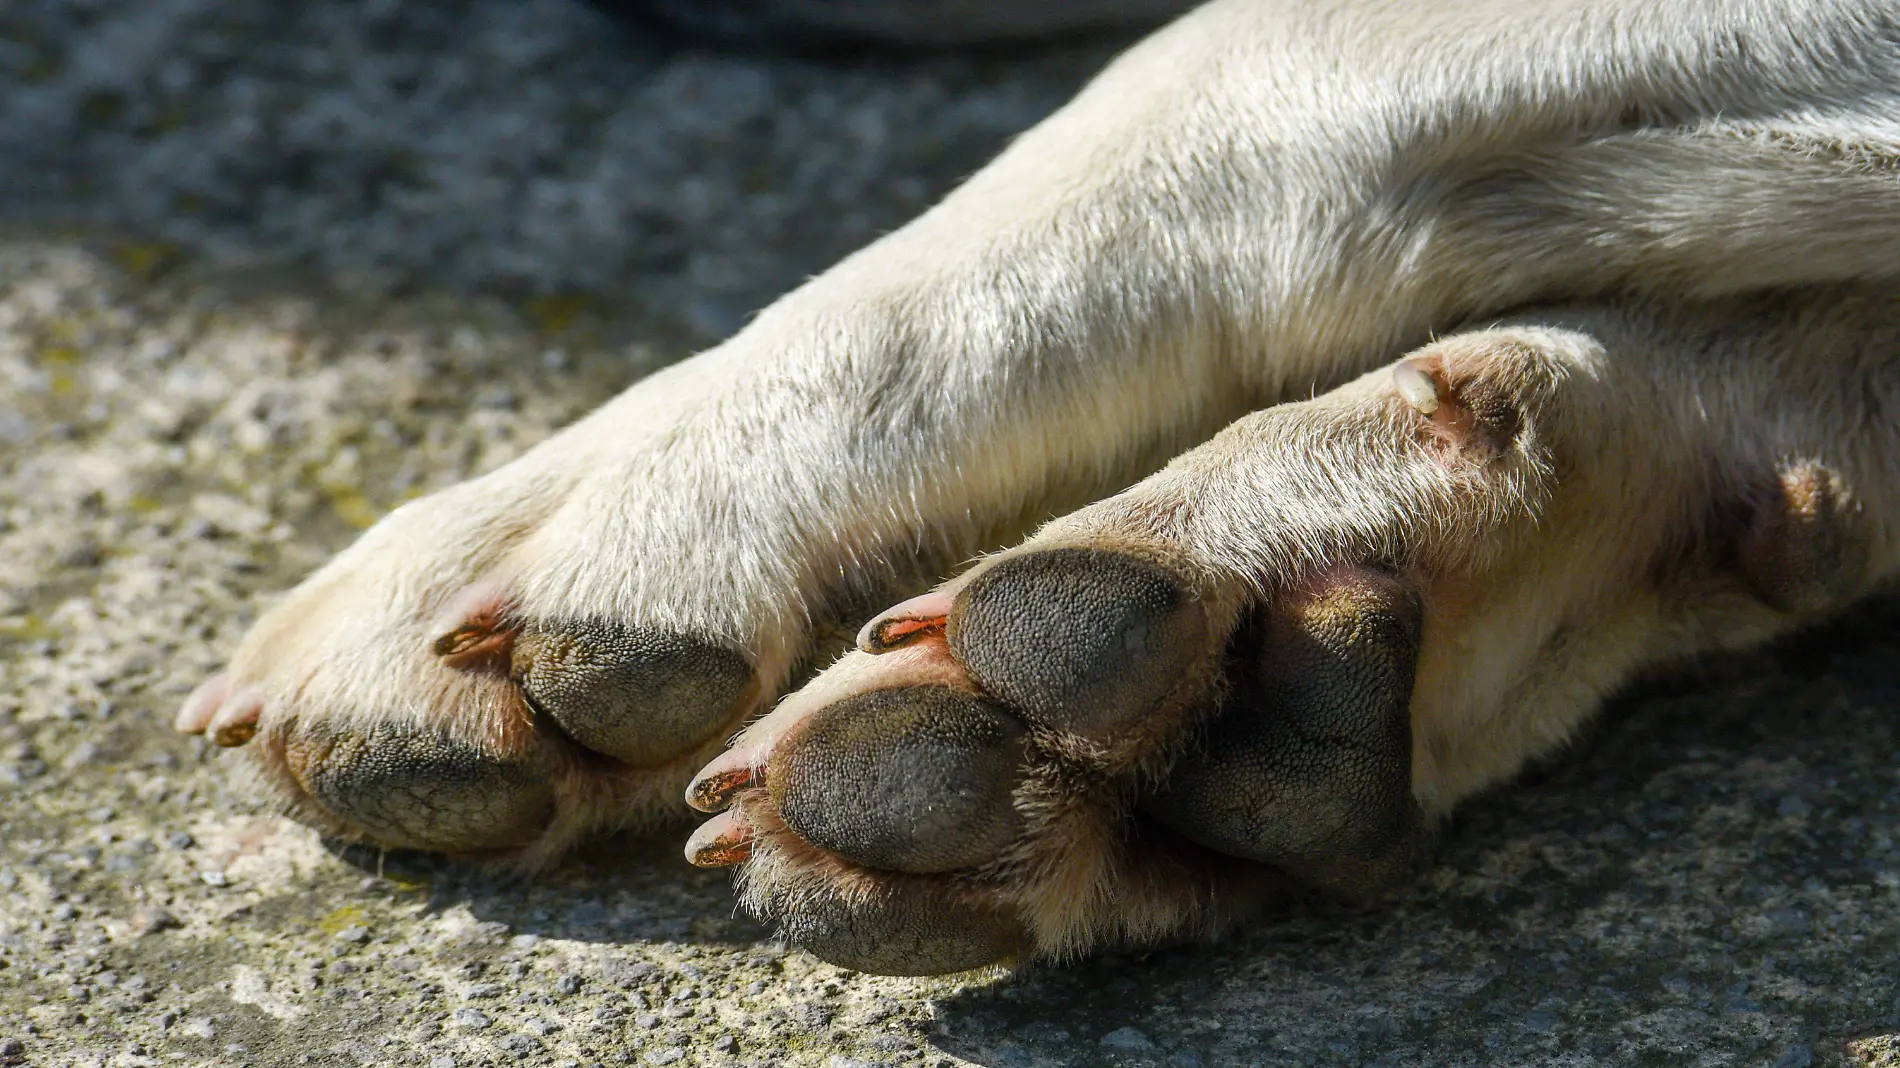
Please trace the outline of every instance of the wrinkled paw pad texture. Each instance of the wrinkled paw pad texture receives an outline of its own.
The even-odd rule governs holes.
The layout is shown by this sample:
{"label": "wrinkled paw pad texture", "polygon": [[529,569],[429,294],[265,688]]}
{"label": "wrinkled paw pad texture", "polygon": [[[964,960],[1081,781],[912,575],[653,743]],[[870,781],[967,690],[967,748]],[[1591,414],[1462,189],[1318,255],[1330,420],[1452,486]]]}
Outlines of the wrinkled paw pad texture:
{"label": "wrinkled paw pad texture", "polygon": [[607,619],[536,621],[525,625],[513,645],[510,671],[528,703],[584,747],[633,765],[660,764],[703,745],[711,734],[734,721],[735,710],[752,690],[753,670],[741,653],[709,640],[655,630],[629,627]]}
{"label": "wrinkled paw pad texture", "polygon": [[963,586],[938,630],[903,621],[907,644],[878,656],[854,654],[835,671],[857,681],[809,708],[792,699],[703,772],[693,796],[699,808],[731,808],[705,825],[687,850],[702,864],[739,863],[748,906],[780,923],[787,937],[829,961],[864,970],[900,973],[948,972],[1018,957],[1057,957],[1085,946],[1140,944],[1187,929],[1210,930],[1233,919],[1235,902],[1297,885],[1366,897],[1402,875],[1417,852],[1420,819],[1409,789],[1410,734],[1407,707],[1419,637],[1418,599],[1395,578],[1365,569],[1340,569],[1317,588],[1288,595],[1231,634],[1210,638],[1209,612],[1176,571],[1141,556],[1091,549],[1022,553]]}
{"label": "wrinkled paw pad texture", "polygon": [[284,743],[283,762],[304,791],[329,814],[370,841],[389,846],[423,848],[454,852],[492,849],[525,844],[539,833],[551,814],[555,797],[543,768],[531,759],[494,753],[444,733],[381,723],[361,730],[336,733],[320,726],[295,733]]}
{"label": "wrinkled paw pad texture", "polygon": [[936,873],[978,867],[999,855],[1021,834],[1023,822],[1012,797],[1028,755],[1023,725],[995,702],[942,687],[922,687],[911,690],[872,692],[820,709],[780,746],[767,788],[782,820],[803,839],[868,867],[914,873]]}
{"label": "wrinkled paw pad texture", "polygon": [[1184,701],[1196,680],[1193,669],[1208,657],[1206,617],[1183,581],[1158,564],[1120,553],[1086,549],[1060,549],[1025,555],[985,572],[965,590],[948,620],[947,636],[951,649],[976,685],[1042,728],[1099,743],[1112,743],[1162,704]]}

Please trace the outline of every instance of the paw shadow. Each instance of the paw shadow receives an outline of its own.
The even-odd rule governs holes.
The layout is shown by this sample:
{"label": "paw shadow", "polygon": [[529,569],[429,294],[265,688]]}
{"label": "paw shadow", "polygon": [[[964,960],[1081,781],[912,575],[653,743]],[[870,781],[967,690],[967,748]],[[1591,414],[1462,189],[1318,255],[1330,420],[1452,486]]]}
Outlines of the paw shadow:
{"label": "paw shadow", "polygon": [[1366,913],[1307,906],[1215,944],[1018,972],[939,1000],[931,1042],[937,1050],[984,1066],[1545,1063],[1666,1063],[1670,1050],[1693,1048],[1739,1063],[1774,1062],[1789,1050],[1833,1048],[1853,1035],[1900,1027],[1900,988],[1866,963],[1886,958],[1900,914],[1900,848],[1893,830],[1900,805],[1900,600],[1872,601],[1841,621],[1752,653],[1712,660],[1641,685],[1614,701],[1590,734],[1519,781],[1467,806],[1446,830],[1437,865],[1391,907]]}
{"label": "paw shadow", "polygon": [[[907,984],[920,1012],[922,1065],[956,1059],[993,1068],[1114,1065],[1197,1066],[1275,1064],[1668,1063],[1671,1049],[1695,1048],[1736,1063],[1775,1062],[1786,1050],[1828,1048],[1854,1035],[1900,1028],[1900,989],[1868,961],[1889,959],[1900,916],[1900,852],[1893,829],[1900,806],[1900,673],[1900,600],[1869,602],[1843,621],[1745,655],[1711,660],[1639,686],[1615,701],[1585,738],[1515,783],[1469,805],[1446,830],[1438,864],[1388,907],[1364,911],[1305,905],[1218,942],[985,976]],[[727,877],[685,864],[673,839],[611,838],[532,880],[418,853],[345,849],[345,861],[400,885],[424,885],[431,910],[461,906],[510,933],[601,944],[682,943],[745,952],[771,940],[771,931],[736,913]],[[849,1045],[878,1037],[868,1029],[840,1040]]]}
{"label": "paw shadow", "polygon": [[771,939],[770,930],[736,911],[728,875],[688,865],[681,855],[675,836],[647,837],[619,835],[601,841],[571,857],[554,870],[534,876],[487,868],[418,851],[385,851],[350,844],[335,851],[344,863],[400,886],[424,889],[427,910],[438,911],[463,905],[481,922],[505,925],[511,934],[602,944],[692,942],[743,948]]}

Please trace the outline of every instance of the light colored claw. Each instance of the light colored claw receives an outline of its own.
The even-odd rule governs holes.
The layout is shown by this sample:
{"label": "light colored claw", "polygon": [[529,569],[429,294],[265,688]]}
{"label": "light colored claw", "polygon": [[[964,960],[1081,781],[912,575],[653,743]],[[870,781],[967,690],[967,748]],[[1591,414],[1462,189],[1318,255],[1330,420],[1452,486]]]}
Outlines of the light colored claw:
{"label": "light colored claw", "polygon": [[255,736],[264,705],[263,696],[256,691],[247,689],[228,698],[207,725],[207,733],[215,745],[228,748],[242,746]]}
{"label": "light colored claw", "polygon": [[1415,363],[1407,361],[1399,363],[1394,369],[1393,376],[1395,385],[1407,404],[1423,415],[1433,415],[1442,404],[1438,386],[1432,376]]}
{"label": "light colored claw", "polygon": [[750,857],[753,828],[732,812],[724,812],[701,824],[690,837],[685,847],[686,858],[697,867],[726,867],[741,863]]}
{"label": "light colored claw", "polygon": [[219,673],[209,678],[194,689],[181,706],[173,721],[176,731],[189,734],[203,733],[228,696],[232,680],[227,673]]}

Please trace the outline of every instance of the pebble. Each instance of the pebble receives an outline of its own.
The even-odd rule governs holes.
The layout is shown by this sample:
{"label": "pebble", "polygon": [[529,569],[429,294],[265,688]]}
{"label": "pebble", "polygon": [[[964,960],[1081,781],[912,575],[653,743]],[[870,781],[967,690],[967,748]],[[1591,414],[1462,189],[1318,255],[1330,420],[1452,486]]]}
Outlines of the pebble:
{"label": "pebble", "polygon": [[370,939],[371,933],[368,927],[360,925],[353,925],[336,932],[334,937],[337,941],[354,944],[360,944],[365,943]]}
{"label": "pebble", "polygon": [[451,1018],[455,1024],[472,1029],[484,1029],[492,1025],[492,1019],[480,1010],[468,1007],[457,1008],[452,1014]]}
{"label": "pebble", "polygon": [[1155,1044],[1145,1033],[1133,1027],[1122,1027],[1104,1034],[1100,1039],[1098,1044],[1111,1049],[1132,1052],[1147,1052],[1155,1049]]}
{"label": "pebble", "polygon": [[1029,1052],[1018,1046],[1005,1043],[997,1047],[994,1054],[997,1065],[1001,1068],[1034,1068],[1034,1058]]}

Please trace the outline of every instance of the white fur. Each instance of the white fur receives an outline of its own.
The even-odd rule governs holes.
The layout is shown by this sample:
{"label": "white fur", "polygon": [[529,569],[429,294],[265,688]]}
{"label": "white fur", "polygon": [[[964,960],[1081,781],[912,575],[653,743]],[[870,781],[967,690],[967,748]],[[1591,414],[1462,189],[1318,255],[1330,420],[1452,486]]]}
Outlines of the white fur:
{"label": "white fur", "polygon": [[[757,708],[786,689],[821,634],[930,583],[979,552],[1008,544],[1039,522],[1130,485],[1248,412],[1341,384],[1442,332],[1540,300],[1606,298],[1630,290],[1706,299],[1757,288],[1892,280],[1900,264],[1900,38],[1892,5],[1874,0],[1467,0],[1221,0],[1154,35],[936,208],[779,301],[730,342],[642,382],[500,471],[399,510],[302,586],[255,629],[232,660],[235,680],[265,696],[264,735],[289,720],[434,722],[503,746],[504,685],[449,674],[428,653],[444,609],[473,584],[505,591],[526,614],[601,615],[703,635],[744,649],[762,678]],[[1604,687],[1655,648],[1647,637],[1614,653],[1615,672],[1568,666],[1521,696],[1532,703],[1562,691],[1563,723],[1471,721],[1451,740],[1421,736],[1421,789],[1439,811],[1558,739]],[[723,740],[714,736],[693,756],[604,790],[575,787],[541,857],[589,829],[673,811],[683,778]],[[1528,653],[1509,644],[1528,600],[1472,617],[1504,671],[1426,680],[1451,695],[1475,685],[1496,700]],[[1254,514],[1236,505],[1229,525],[1195,533],[1215,568],[1259,576]],[[1863,460],[1871,476],[1892,476],[1890,441]],[[1368,510],[1386,505],[1386,487],[1363,486]],[[1893,497],[1884,489],[1875,508],[1891,529]]]}

